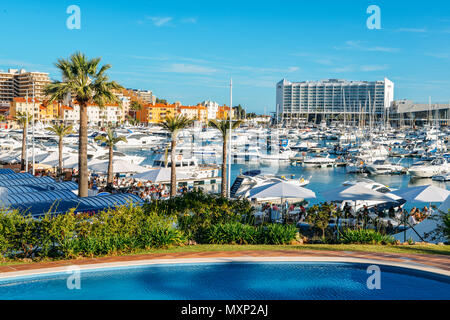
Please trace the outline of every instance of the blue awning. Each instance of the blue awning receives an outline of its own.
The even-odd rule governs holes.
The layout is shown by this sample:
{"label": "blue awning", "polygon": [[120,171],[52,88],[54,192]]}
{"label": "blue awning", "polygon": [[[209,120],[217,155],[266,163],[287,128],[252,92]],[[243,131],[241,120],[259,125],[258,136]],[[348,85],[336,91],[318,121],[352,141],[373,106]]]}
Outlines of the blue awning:
{"label": "blue awning", "polygon": [[11,174],[15,173],[12,169],[8,169],[0,168],[0,175],[5,174]]}
{"label": "blue awning", "polygon": [[9,193],[25,193],[42,191],[63,190],[78,190],[78,184],[72,181],[68,181],[59,183],[55,182],[47,184],[33,185],[27,185],[5,186],[0,186],[0,192],[5,189]]}
{"label": "blue awning", "polygon": [[138,204],[142,204],[143,200],[139,197],[133,194],[115,194],[113,195],[88,197],[66,200],[52,201],[36,203],[20,204],[11,205],[9,209],[18,209],[23,214],[30,214],[35,217],[43,215],[49,212],[53,214],[63,214],[75,207],[75,213],[89,213],[93,214],[106,209],[130,203]]}
{"label": "blue awning", "polygon": [[32,178],[19,179],[5,180],[0,180],[0,186],[6,186],[25,185],[41,185],[46,184],[55,183],[55,180],[49,177],[45,176],[46,177]]}
{"label": "blue awning", "polygon": [[28,203],[31,204],[43,202],[53,202],[56,200],[60,200],[77,199],[77,195],[69,190],[60,190],[56,191],[42,191],[23,193],[8,193],[7,197],[0,200],[0,205],[3,207],[7,207],[14,204],[24,204]]}
{"label": "blue awning", "polygon": [[27,173],[20,173],[4,174],[0,174],[0,181],[5,180],[25,179],[28,178],[35,178],[32,174],[25,172]]}

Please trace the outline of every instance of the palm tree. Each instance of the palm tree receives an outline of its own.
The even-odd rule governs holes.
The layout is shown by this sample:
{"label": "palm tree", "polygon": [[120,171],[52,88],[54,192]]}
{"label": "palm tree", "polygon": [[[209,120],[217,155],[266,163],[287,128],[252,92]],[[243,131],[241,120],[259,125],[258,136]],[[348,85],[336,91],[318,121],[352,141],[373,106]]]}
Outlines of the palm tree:
{"label": "palm tree", "polygon": [[62,157],[63,151],[63,138],[67,135],[71,133],[72,133],[73,128],[72,124],[67,126],[63,123],[59,124],[54,124],[53,126],[46,128],[50,131],[57,135],[59,139],[58,145],[59,157],[59,174],[62,174],[63,170],[63,155]]}
{"label": "palm tree", "polygon": [[[228,120],[219,121],[215,120],[210,120],[209,125],[214,128],[220,131],[223,140],[222,163],[222,168],[221,195],[223,198],[227,197],[227,145],[229,133],[230,125],[230,121]],[[238,128],[242,123],[241,119],[236,121],[232,122],[231,127],[232,130]]]}
{"label": "palm tree", "polygon": [[27,131],[28,125],[31,120],[32,120],[32,116],[25,112],[21,112],[19,111],[15,117],[15,121],[22,127],[23,134],[22,135],[22,143],[21,164],[21,171],[25,170],[25,160],[26,156],[25,156],[27,151],[26,149]]}
{"label": "palm tree", "polygon": [[133,101],[130,105],[130,109],[133,110],[134,118],[137,123],[137,111],[141,111],[143,107],[138,101]]}
{"label": "palm tree", "polygon": [[109,159],[107,177],[107,187],[111,188],[113,181],[113,149],[116,144],[121,141],[127,142],[127,139],[123,136],[116,136],[114,130],[111,129],[111,127],[108,127],[106,136],[100,135],[96,136],[94,140],[104,143],[108,146],[109,150]]}
{"label": "palm tree", "polygon": [[88,119],[87,108],[89,104],[93,104],[103,107],[108,103],[114,103],[121,104],[120,99],[114,94],[114,90],[123,89],[120,85],[114,81],[109,81],[106,71],[112,67],[108,63],[99,68],[100,58],[88,59],[84,54],[77,52],[68,59],[59,59],[55,65],[62,73],[63,82],[55,81],[47,86],[44,91],[49,98],[49,102],[63,100],[69,93],[78,103],[80,108],[79,141],[79,158],[78,162],[79,170],[79,196],[84,197],[88,196],[88,179],[87,156],[87,141]]}
{"label": "palm tree", "polygon": [[179,131],[191,125],[193,121],[184,116],[177,115],[175,116],[169,116],[160,124],[163,128],[171,133],[171,187],[170,196],[172,197],[176,196],[177,188],[176,177],[175,154],[176,142]]}

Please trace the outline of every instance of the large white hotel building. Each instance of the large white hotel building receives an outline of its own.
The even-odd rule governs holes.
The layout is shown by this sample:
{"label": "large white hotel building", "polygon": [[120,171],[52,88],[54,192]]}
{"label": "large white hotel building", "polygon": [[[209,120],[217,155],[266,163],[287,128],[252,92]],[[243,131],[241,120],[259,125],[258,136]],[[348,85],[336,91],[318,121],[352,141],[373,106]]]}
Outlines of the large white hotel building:
{"label": "large white hotel building", "polygon": [[276,90],[277,118],[280,120],[305,120],[310,121],[317,118],[328,119],[345,118],[351,120],[366,118],[371,115],[375,118],[379,118],[383,116],[394,100],[394,83],[386,78],[384,80],[371,82],[367,81],[352,81],[333,79],[318,81],[290,82],[284,79],[277,83]]}

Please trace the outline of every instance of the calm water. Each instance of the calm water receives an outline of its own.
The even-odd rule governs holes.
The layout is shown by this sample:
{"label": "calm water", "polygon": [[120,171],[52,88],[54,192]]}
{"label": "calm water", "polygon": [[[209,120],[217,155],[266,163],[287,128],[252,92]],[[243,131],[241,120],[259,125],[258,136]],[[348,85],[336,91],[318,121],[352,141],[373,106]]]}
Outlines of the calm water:
{"label": "calm water", "polygon": [[[284,161],[266,161],[264,162],[232,163],[231,181],[234,182],[236,176],[245,171],[258,169],[265,173],[270,173],[289,177],[294,174],[297,179],[303,177],[310,180],[310,184],[306,187],[316,192],[318,198],[310,202],[314,203],[322,201],[318,192],[341,186],[344,181],[362,178],[368,178],[388,186],[395,189],[414,186],[432,184],[436,186],[450,190],[450,182],[440,182],[429,179],[411,179],[409,175],[385,175],[369,176],[365,174],[347,174],[345,167],[316,168],[297,165],[292,165],[288,162]],[[138,155],[147,157],[142,165],[151,165],[155,156],[150,151],[129,149],[123,151],[129,154]],[[390,158],[389,160],[394,163],[400,162],[401,165],[408,167],[413,163],[420,160],[412,158]],[[409,209],[420,204],[416,203],[407,203],[406,208]],[[205,158],[198,160],[204,163],[212,163],[213,160]]]}
{"label": "calm water", "polygon": [[51,275],[41,277],[25,278],[11,282],[0,281],[0,299],[158,299],[166,300],[195,299],[205,300],[216,299],[274,299],[295,300],[324,299],[328,300],[343,299],[347,300],[364,299],[450,299],[450,281],[447,277],[399,268],[381,266],[380,290],[369,290],[366,285],[369,275],[366,270],[368,265],[343,263],[273,263],[236,263],[159,265],[121,269],[98,270],[81,273],[81,290],[67,290],[67,274]]}

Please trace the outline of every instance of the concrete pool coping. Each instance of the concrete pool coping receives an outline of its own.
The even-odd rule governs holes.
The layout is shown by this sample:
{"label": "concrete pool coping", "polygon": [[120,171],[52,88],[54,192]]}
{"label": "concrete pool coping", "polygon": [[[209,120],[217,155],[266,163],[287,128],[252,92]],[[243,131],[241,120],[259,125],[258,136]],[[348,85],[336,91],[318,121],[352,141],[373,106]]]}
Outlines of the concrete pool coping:
{"label": "concrete pool coping", "polygon": [[441,255],[404,254],[336,251],[307,250],[303,251],[285,250],[261,250],[255,251],[250,250],[246,251],[215,251],[201,252],[154,254],[93,258],[26,264],[0,266],[0,279],[4,280],[16,278],[58,273],[66,273],[75,266],[84,271],[104,269],[133,267],[162,264],[183,264],[249,262],[323,262],[346,263],[357,263],[390,266],[434,273],[450,277],[450,257]]}

